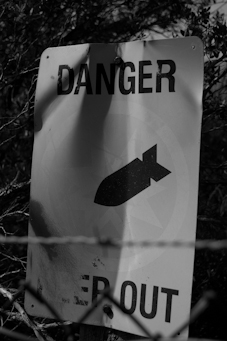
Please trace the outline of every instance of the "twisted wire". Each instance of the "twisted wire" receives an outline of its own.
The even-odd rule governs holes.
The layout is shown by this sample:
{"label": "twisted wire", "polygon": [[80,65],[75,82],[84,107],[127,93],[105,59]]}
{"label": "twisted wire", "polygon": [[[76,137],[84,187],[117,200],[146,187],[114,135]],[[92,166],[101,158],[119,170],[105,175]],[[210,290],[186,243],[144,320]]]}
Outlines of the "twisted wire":
{"label": "twisted wire", "polygon": [[216,250],[227,249],[227,239],[219,240],[208,240],[186,241],[178,240],[170,241],[166,240],[154,241],[150,240],[134,241],[120,241],[115,239],[111,239],[92,237],[78,236],[48,237],[36,237],[26,236],[22,237],[14,236],[0,236],[0,244],[34,244],[55,245],[59,245],[66,244],[64,245],[74,244],[97,245],[107,247],[119,248],[128,247],[140,247],[147,248],[152,247],[165,248],[194,248],[200,250],[205,249],[212,250]]}

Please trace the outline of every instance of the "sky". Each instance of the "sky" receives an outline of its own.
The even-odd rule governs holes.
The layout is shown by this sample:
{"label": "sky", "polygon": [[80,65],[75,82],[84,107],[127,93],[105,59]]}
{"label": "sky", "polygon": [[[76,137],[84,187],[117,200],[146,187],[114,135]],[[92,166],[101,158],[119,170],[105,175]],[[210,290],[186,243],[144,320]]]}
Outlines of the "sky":
{"label": "sky", "polygon": [[214,13],[218,10],[220,13],[224,13],[225,15],[225,19],[227,19],[227,0],[217,0],[215,5],[212,5],[211,8],[211,12]]}

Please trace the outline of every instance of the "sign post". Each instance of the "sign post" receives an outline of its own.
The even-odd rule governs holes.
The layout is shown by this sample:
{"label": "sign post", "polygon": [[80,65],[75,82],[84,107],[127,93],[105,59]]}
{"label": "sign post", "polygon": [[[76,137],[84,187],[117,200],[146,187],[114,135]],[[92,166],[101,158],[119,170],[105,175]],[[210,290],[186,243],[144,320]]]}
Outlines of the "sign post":
{"label": "sign post", "polygon": [[[118,301],[123,311],[111,304],[112,314],[107,314],[103,308],[107,302],[106,298],[85,321],[88,325],[111,328],[140,336],[145,335],[130,317],[135,316],[151,333],[161,333],[166,338],[189,317],[191,297],[194,249],[166,247],[146,247],[137,244],[142,241],[167,242],[178,240],[184,242],[195,241],[197,208],[203,78],[203,45],[197,37],[155,41],[140,41],[117,44],[87,44],[46,49],[41,58],[35,102],[35,133],[32,170],[29,235],[48,237],[74,236],[97,237],[132,242],[138,245],[119,248],[105,248],[100,245],[63,244],[57,245],[30,245],[28,251],[27,278],[36,289],[59,313],[63,320],[77,321],[106,288],[111,287],[114,299]],[[26,293],[25,306],[30,315],[52,317],[47,308]]]}

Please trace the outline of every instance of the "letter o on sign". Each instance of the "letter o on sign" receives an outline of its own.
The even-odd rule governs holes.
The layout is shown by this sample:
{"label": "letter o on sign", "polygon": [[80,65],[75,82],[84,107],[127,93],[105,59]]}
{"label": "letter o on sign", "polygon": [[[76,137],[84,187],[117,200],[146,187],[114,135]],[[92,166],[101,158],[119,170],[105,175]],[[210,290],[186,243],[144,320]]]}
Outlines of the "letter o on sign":
{"label": "letter o on sign", "polygon": [[[134,283],[130,281],[124,281],[121,288],[120,303],[121,307],[123,308],[125,313],[129,314],[133,314],[136,308],[137,296],[137,289],[135,283]],[[126,308],[126,289],[128,286],[131,287],[132,291],[131,306],[128,310],[128,308]]]}

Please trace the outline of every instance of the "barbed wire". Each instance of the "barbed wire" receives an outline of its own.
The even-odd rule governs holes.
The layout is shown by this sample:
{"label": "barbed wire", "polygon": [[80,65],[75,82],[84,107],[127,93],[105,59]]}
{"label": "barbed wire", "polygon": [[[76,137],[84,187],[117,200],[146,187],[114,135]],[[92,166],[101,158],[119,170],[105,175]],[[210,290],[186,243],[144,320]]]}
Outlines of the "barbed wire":
{"label": "barbed wire", "polygon": [[[0,244],[9,244],[58,245],[82,244],[86,245],[117,248],[130,247],[139,247],[184,248],[194,248],[200,250],[207,249],[213,251],[217,251],[227,249],[227,239],[221,240],[198,240],[194,241],[174,240],[158,240],[154,241],[150,240],[134,241],[131,240],[121,241],[114,239],[107,238],[78,236],[46,237],[38,236],[34,237],[28,236],[0,236]],[[41,329],[29,319],[25,311],[19,305],[16,300],[23,290],[27,290],[51,311],[56,320],[60,322],[60,318],[52,306],[31,287],[29,283],[23,282],[17,294],[9,296],[9,294],[2,288],[1,293],[8,298],[8,302],[0,309],[2,312],[9,308],[12,303],[22,316],[22,320],[33,329],[34,334],[39,341],[45,341],[50,340],[49,336],[44,333],[42,327]],[[199,300],[194,308],[192,309],[190,319],[177,328],[176,331],[169,336],[168,341],[172,341],[176,340],[177,336],[203,313],[209,306],[210,302],[213,298],[208,293]],[[112,295],[110,291],[105,291],[102,295],[99,301],[94,302],[84,313],[79,320],[79,325],[82,326],[86,319],[96,308],[103,300],[105,297],[123,312],[124,310]],[[143,332],[146,336],[146,338],[138,340],[162,341],[166,341],[162,334],[153,335],[133,316],[131,316],[134,322]],[[3,327],[0,327],[0,334],[22,341],[35,340],[34,338],[25,335]],[[72,341],[77,340],[76,335],[70,325],[62,325],[68,341]],[[189,338],[188,341],[205,341],[204,339],[196,339]],[[214,341],[210,339],[206,341]]]}
{"label": "barbed wire", "polygon": [[[162,240],[154,241],[149,240],[137,241],[121,241],[113,239],[79,236],[49,237],[36,237],[26,236],[22,237],[16,236],[0,236],[0,244],[36,244],[55,245],[62,244],[66,245],[73,244],[99,245],[105,247],[112,247],[116,248],[129,247],[156,247],[189,248],[216,250],[227,249],[227,239],[221,240],[208,240],[186,241],[181,240],[167,241]],[[19,290],[15,295],[11,295],[8,291],[1,287],[1,294],[8,298],[8,302],[6,302],[0,310],[5,312],[12,304],[18,310],[22,317],[23,322],[33,329],[34,334],[39,341],[47,341],[51,339],[47,334],[43,333],[43,328],[39,329],[38,325],[33,323],[29,318],[24,310],[17,301],[17,299],[23,290],[27,290],[51,312],[57,321],[64,323],[60,318],[57,311],[27,282],[22,281]],[[203,296],[197,303],[191,312],[190,318],[175,330],[168,338],[168,341],[175,341],[179,334],[192,323],[210,306],[210,302],[215,299],[215,292],[206,292]],[[90,327],[83,324],[89,315],[102,303],[103,299],[107,299],[124,313],[125,311],[116,299],[112,296],[111,289],[109,288],[101,293],[101,297],[95,301],[91,305],[80,318],[78,322],[79,326],[83,326],[83,330]],[[142,331],[147,336],[143,339],[137,340],[163,341],[167,340],[161,333],[156,335],[151,334],[135,316],[129,316]],[[34,340],[36,339],[3,327],[0,327],[0,334],[22,341]],[[67,341],[73,341],[78,340],[72,326],[63,324],[63,327]],[[189,338],[188,341],[204,341],[204,339]],[[210,339],[206,341],[214,341]]]}
{"label": "barbed wire", "polygon": [[21,237],[15,236],[0,236],[0,244],[36,244],[53,245],[82,244],[96,246],[111,247],[115,248],[132,247],[153,247],[162,248],[166,247],[173,248],[194,248],[200,250],[204,249],[215,250],[227,249],[227,239],[219,240],[201,240],[191,241],[175,240],[171,241],[165,240],[158,240],[154,241],[150,240],[135,241],[129,240],[124,241],[120,241],[116,239],[91,237],[79,236],[45,237],[37,237],[25,236]]}

